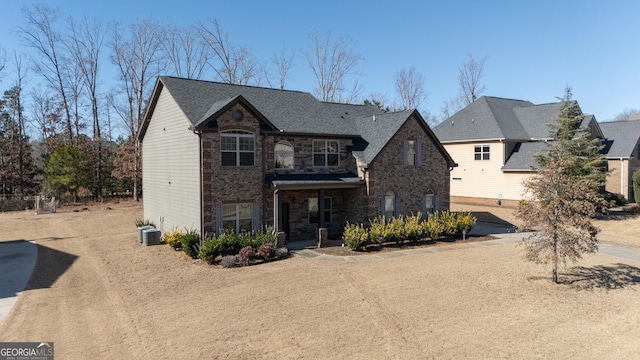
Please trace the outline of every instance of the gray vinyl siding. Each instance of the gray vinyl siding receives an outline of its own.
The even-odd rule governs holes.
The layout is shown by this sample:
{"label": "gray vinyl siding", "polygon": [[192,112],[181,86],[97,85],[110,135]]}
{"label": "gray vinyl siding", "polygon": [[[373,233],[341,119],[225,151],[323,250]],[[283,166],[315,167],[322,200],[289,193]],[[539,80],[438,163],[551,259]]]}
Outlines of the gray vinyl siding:
{"label": "gray vinyl siding", "polygon": [[175,228],[182,231],[186,229],[193,229],[200,232],[200,170],[199,137],[189,130],[190,123],[165,87],[160,95],[155,109],[142,143],[143,179],[144,218],[153,221],[163,232]]}

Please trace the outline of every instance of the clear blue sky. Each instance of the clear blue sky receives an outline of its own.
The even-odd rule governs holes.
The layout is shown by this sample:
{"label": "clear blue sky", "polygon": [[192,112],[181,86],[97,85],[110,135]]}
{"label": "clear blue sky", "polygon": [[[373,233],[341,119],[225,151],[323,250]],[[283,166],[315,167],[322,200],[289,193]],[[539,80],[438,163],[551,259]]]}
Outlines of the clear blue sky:
{"label": "clear blue sky", "polygon": [[[415,66],[424,76],[428,100],[420,108],[438,116],[442,103],[458,93],[458,68],[470,53],[477,59],[486,56],[484,85],[488,88],[485,95],[527,100],[537,103],[554,102],[566,85],[572,86],[574,95],[585,113],[594,114],[599,121],[609,120],[626,108],[640,108],[640,1],[629,0],[583,1],[341,1],[217,1],[213,0],[153,1],[125,1],[47,0],[47,5],[60,8],[65,15],[80,19],[85,15],[128,24],[136,19],[171,20],[178,24],[185,25],[214,18],[218,19],[234,44],[246,46],[258,57],[266,60],[282,48],[288,51],[296,50],[298,55],[286,87],[293,90],[312,91],[313,79],[299,51],[311,45],[309,34],[313,31],[332,31],[336,36],[350,36],[355,44],[355,50],[365,58],[359,67],[365,96],[371,93],[386,93],[390,99],[394,98],[394,75],[399,68]],[[2,19],[0,23],[0,44],[8,53],[29,51],[20,45],[15,32],[22,24],[21,7],[38,2],[27,0],[0,0]],[[0,86],[3,91],[13,80],[7,71]],[[35,74],[30,74],[29,84],[38,83]]]}

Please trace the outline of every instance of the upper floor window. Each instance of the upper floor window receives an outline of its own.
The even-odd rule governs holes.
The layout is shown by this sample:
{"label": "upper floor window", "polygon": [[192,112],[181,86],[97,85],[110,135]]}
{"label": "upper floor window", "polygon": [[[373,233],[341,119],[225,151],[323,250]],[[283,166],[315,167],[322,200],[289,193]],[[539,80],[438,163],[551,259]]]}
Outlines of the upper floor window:
{"label": "upper floor window", "polygon": [[404,142],[404,166],[421,166],[421,142],[414,140],[408,140]]}
{"label": "upper floor window", "polygon": [[488,145],[476,145],[474,148],[474,159],[477,160],[490,160],[490,146]]}
{"label": "upper floor window", "polygon": [[275,146],[274,152],[275,164],[275,168],[292,169],[294,166],[294,148],[289,142],[285,141],[279,141]]}
{"label": "upper floor window", "polygon": [[221,152],[222,166],[232,167],[245,166],[254,166],[254,160],[255,144],[254,135],[250,133],[242,131],[229,131],[221,134]]}
{"label": "upper floor window", "polygon": [[313,165],[319,167],[333,167],[338,166],[339,150],[339,142],[334,140],[313,140]]}

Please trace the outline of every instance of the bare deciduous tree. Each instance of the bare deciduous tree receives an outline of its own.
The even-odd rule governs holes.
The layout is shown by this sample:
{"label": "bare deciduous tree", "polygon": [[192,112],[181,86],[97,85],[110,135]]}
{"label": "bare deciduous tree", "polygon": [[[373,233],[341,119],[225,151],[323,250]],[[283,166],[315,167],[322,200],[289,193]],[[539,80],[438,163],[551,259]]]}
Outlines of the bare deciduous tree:
{"label": "bare deciduous tree", "polygon": [[640,109],[632,108],[627,108],[614,117],[613,121],[634,120],[640,120]]}
{"label": "bare deciduous tree", "polygon": [[[111,53],[111,62],[118,68],[120,84],[119,95],[112,95],[110,99],[110,105],[119,110],[115,111],[122,116],[128,130],[130,139],[134,139],[142,120],[145,103],[149,96],[153,82],[160,71],[161,65],[161,40],[163,36],[163,29],[159,24],[146,20],[137,22],[131,25],[128,39],[124,36],[124,32],[118,24],[114,24],[112,31],[112,38],[110,43]],[[141,169],[137,166],[140,156],[138,142],[134,141],[136,159],[134,162],[135,174],[132,178],[134,184],[133,197],[138,200],[139,185],[138,176]],[[117,99],[124,97],[124,104]]]}
{"label": "bare deciduous tree", "polygon": [[204,43],[196,26],[190,26],[182,28],[175,25],[171,25],[166,29],[161,44],[165,57],[170,68],[175,76],[196,79],[201,79],[208,63],[211,57],[210,48],[207,46],[203,46]]}
{"label": "bare deciduous tree", "polygon": [[468,59],[459,69],[459,73],[458,80],[461,92],[460,95],[465,105],[467,105],[478,99],[478,97],[486,91],[486,86],[480,83],[484,75],[484,65],[486,61],[486,57],[484,57],[477,62],[472,55],[468,53]]}
{"label": "bare deciduous tree", "polygon": [[249,49],[232,44],[229,39],[229,35],[222,28],[220,22],[216,19],[212,19],[209,24],[199,23],[198,27],[204,44],[211,52],[213,56],[209,59],[209,64],[221,81],[232,84],[250,85],[258,82],[262,67]]}
{"label": "bare deciduous tree", "polygon": [[424,76],[418,72],[416,68],[413,66],[408,69],[403,68],[396,72],[395,79],[395,88],[400,100],[399,108],[403,110],[408,109],[414,109],[420,107],[418,106],[428,98],[424,91]]}
{"label": "bare deciduous tree", "polygon": [[[283,48],[279,53],[274,53],[271,59],[272,63],[275,67],[277,74],[277,79],[278,83],[277,88],[281,89],[281,90],[285,89],[285,83],[289,76],[289,72],[293,65],[294,53],[286,54]],[[266,78],[269,83],[269,86],[273,88],[273,87],[268,75],[267,74]]]}
{"label": "bare deciduous tree", "polygon": [[356,66],[363,60],[362,56],[354,51],[354,46],[352,42],[349,38],[338,38],[334,40],[331,31],[324,34],[315,32],[310,35],[312,43],[311,48],[302,52],[305,58],[309,67],[313,74],[316,81],[316,85],[313,90],[315,96],[322,101],[340,101],[344,98],[346,77],[351,74],[356,74]]}
{"label": "bare deciduous tree", "polygon": [[101,59],[101,55],[104,41],[107,35],[107,28],[103,26],[101,22],[95,19],[89,21],[86,17],[81,24],[76,23],[72,18],[68,22],[71,34],[68,44],[69,52],[74,60],[75,68],[79,71],[80,75],[86,95],[91,105],[91,110],[93,137],[93,148],[97,158],[95,164],[96,193],[98,197],[102,198],[102,164],[103,160],[102,145],[101,125],[99,117],[99,98],[98,89]]}
{"label": "bare deciduous tree", "polygon": [[62,39],[60,34],[55,28],[55,23],[58,21],[60,14],[59,10],[53,9],[44,5],[39,4],[31,7],[26,7],[21,10],[26,23],[25,27],[21,28],[19,32],[21,38],[26,45],[36,50],[36,55],[32,58],[35,70],[39,74],[46,80],[49,86],[56,91],[61,98],[65,116],[66,134],[68,140],[72,142],[74,135],[72,125],[71,113],[65,84],[66,78],[64,66],[66,61],[61,53],[63,49]]}

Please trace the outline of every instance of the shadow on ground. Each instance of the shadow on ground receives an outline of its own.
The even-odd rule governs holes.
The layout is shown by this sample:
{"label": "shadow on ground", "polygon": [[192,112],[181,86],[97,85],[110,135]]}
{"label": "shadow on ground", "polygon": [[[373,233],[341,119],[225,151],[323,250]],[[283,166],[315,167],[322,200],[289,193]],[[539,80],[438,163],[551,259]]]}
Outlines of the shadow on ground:
{"label": "shadow on ground", "polygon": [[68,270],[78,257],[79,256],[60,251],[38,244],[38,253],[36,265],[30,278],[24,290],[30,290],[46,288],[50,288],[57,280],[61,276]]}
{"label": "shadow on ground", "polygon": [[607,266],[601,265],[590,267],[575,267],[560,276],[559,282],[563,284],[570,285],[579,289],[604,289],[608,290],[621,289],[635,285],[640,284],[640,268],[620,263]]}

